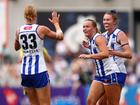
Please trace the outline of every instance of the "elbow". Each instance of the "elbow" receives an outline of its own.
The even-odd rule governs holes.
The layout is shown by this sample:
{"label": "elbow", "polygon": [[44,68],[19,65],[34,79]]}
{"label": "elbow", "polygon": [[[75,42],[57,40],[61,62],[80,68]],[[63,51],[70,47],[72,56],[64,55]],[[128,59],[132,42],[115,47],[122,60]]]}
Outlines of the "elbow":
{"label": "elbow", "polygon": [[128,59],[132,59],[132,54],[129,54],[128,57]]}
{"label": "elbow", "polygon": [[14,47],[17,52],[20,48],[20,45],[18,41],[15,41]]}
{"label": "elbow", "polygon": [[132,52],[129,52],[125,55],[127,55],[126,58],[128,59],[132,59]]}
{"label": "elbow", "polygon": [[57,36],[57,40],[63,40],[64,38],[64,36],[62,35],[58,37]]}
{"label": "elbow", "polygon": [[14,48],[16,52],[17,51],[20,49],[20,46],[16,44],[15,44]]}
{"label": "elbow", "polygon": [[20,48],[15,47],[15,51],[18,51]]}
{"label": "elbow", "polygon": [[63,40],[65,38],[63,37],[62,37],[58,40]]}

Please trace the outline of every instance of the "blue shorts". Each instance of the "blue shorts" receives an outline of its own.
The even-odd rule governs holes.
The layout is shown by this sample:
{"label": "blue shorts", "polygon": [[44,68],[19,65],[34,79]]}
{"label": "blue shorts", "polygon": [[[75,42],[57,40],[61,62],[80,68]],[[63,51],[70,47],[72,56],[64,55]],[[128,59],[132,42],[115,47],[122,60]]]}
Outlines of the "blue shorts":
{"label": "blue shorts", "polygon": [[22,86],[32,88],[30,87],[35,88],[40,88],[44,87],[50,82],[48,72],[44,71],[46,72],[39,73],[34,75],[23,75],[22,73],[21,77],[22,79],[21,84]]}
{"label": "blue shorts", "polygon": [[126,74],[124,73],[113,73],[111,74],[106,76],[98,77],[100,76],[95,76],[95,80],[105,83],[110,85],[113,84],[118,84],[122,86],[123,87],[125,83],[126,78]]}

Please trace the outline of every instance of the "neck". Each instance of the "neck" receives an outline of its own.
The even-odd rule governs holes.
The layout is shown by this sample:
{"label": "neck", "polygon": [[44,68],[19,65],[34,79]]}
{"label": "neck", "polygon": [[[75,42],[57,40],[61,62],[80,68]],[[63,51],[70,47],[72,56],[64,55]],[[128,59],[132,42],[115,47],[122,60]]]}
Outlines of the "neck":
{"label": "neck", "polygon": [[37,22],[34,21],[26,20],[26,24],[35,24]]}
{"label": "neck", "polygon": [[26,22],[26,24],[35,24],[35,22]]}
{"label": "neck", "polygon": [[107,30],[109,35],[111,33],[117,28],[115,27],[109,30]]}
{"label": "neck", "polygon": [[92,39],[96,34],[97,33],[93,33],[92,35],[87,38]]}

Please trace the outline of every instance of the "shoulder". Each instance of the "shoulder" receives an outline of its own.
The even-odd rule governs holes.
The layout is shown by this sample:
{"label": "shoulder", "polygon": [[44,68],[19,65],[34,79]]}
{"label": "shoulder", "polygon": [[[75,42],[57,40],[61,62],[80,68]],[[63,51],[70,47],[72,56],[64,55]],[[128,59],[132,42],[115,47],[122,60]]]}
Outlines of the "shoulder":
{"label": "shoulder", "polygon": [[49,28],[43,25],[39,25],[37,29],[37,32],[41,38],[44,38],[45,34],[49,32]]}
{"label": "shoulder", "polygon": [[128,37],[125,32],[121,31],[120,31],[117,36],[117,42],[121,44],[125,42],[128,42]]}
{"label": "shoulder", "polygon": [[43,25],[39,25],[37,30],[41,32],[49,30],[49,28],[48,27]]}
{"label": "shoulder", "polygon": [[96,42],[99,43],[97,42],[101,43],[102,41],[106,41],[106,39],[102,34],[98,34],[96,37]]}
{"label": "shoulder", "polygon": [[104,39],[105,37],[105,36],[101,34],[98,34],[94,37],[99,40],[101,39]]}
{"label": "shoulder", "polygon": [[118,38],[120,39],[124,37],[128,38],[127,37],[127,36],[125,32],[123,31],[119,31],[117,35]]}

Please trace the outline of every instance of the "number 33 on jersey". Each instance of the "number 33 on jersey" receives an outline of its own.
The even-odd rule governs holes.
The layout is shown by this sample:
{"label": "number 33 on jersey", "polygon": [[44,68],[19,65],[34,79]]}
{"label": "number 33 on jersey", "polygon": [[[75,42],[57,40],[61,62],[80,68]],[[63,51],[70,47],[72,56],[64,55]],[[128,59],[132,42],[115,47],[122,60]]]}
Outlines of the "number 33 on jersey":
{"label": "number 33 on jersey", "polygon": [[42,38],[41,40],[37,33],[37,29],[38,25],[34,24],[32,25],[24,25],[20,27],[19,41],[21,45],[22,50],[23,48],[23,53],[26,55],[28,55],[35,52],[39,52],[41,50],[41,46],[43,46]]}

